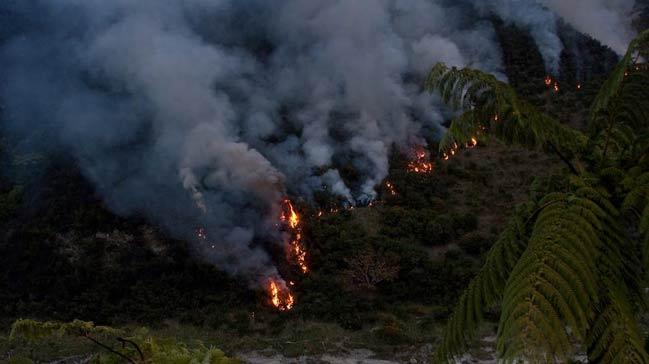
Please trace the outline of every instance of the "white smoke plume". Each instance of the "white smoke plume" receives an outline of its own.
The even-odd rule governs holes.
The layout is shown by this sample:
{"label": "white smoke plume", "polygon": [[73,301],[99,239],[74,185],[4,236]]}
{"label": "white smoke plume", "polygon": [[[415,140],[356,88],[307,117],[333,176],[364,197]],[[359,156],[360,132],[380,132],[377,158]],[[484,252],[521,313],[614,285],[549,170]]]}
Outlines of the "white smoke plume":
{"label": "white smoke plume", "polygon": [[542,0],[545,5],[552,10],[579,31],[589,35],[598,40],[603,44],[608,46],[614,51],[620,55],[624,54],[630,42],[636,34],[632,27],[632,14],[636,0],[573,0],[569,1],[559,0]]}
{"label": "white smoke plume", "polygon": [[[499,45],[490,19],[492,13],[529,28],[551,68],[558,65],[556,16],[533,1],[369,0],[137,0],[36,0],[0,2],[0,10],[12,14],[8,33],[0,34],[0,99],[6,110],[5,133],[72,154],[114,212],[126,215],[141,214],[158,223],[179,238],[195,241],[198,253],[221,268],[254,280],[277,273],[260,242],[280,239],[274,227],[279,202],[287,192],[308,199],[317,191],[327,191],[352,204],[375,198],[375,187],[387,176],[389,150],[406,147],[435,134],[444,118],[435,99],[422,90],[421,83],[434,62],[482,69],[504,79]],[[345,163],[351,164],[361,177],[358,181],[343,181],[339,168]],[[194,231],[201,226],[206,230],[198,240]]]}

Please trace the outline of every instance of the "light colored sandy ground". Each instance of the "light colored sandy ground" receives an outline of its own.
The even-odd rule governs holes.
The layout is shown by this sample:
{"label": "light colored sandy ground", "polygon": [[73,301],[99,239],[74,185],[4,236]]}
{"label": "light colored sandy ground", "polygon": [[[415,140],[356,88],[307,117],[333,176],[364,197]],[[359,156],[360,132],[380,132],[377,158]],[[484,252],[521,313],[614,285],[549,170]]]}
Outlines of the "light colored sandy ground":
{"label": "light colored sandy ground", "polygon": [[246,364],[272,364],[276,363],[297,364],[398,364],[400,362],[374,359],[374,354],[371,350],[360,350],[354,350],[342,356],[336,356],[327,354],[319,356],[303,356],[296,358],[287,358],[281,355],[267,356],[258,352],[253,352],[239,355],[238,357]]}
{"label": "light colored sandy ground", "polygon": [[[280,354],[274,354],[262,352],[241,353],[237,357],[247,364],[424,364],[433,362],[430,359],[432,355],[428,348],[423,348],[417,355],[413,355],[408,359],[408,355],[404,355],[403,359],[395,360],[384,360],[375,358],[375,353],[365,349],[353,350],[344,354],[329,354],[314,356],[303,356],[295,358],[288,358]],[[494,351],[489,338],[485,338],[482,343],[486,345],[477,356],[468,354],[457,361],[457,364],[494,364],[497,362],[495,358]],[[427,355],[423,356],[424,351]]]}

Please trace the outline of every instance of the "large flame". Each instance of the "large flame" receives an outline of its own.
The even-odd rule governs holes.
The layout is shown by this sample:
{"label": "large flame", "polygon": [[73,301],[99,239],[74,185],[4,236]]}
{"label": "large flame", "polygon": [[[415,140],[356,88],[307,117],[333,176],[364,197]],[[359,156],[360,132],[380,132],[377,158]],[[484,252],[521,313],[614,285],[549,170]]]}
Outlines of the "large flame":
{"label": "large flame", "polygon": [[288,249],[289,260],[298,265],[301,271],[306,274],[309,270],[307,263],[307,253],[304,247],[302,230],[301,219],[290,200],[286,199],[283,202],[282,214],[280,218],[282,222],[286,223],[287,226],[291,235]]}
{"label": "large flame", "polygon": [[294,298],[288,289],[281,285],[276,280],[270,279],[268,289],[271,304],[280,311],[284,311],[291,310],[294,304]]}
{"label": "large flame", "polygon": [[411,160],[408,164],[408,171],[416,173],[429,173],[433,172],[434,168],[434,164],[429,160],[428,154],[423,147],[417,147],[414,151],[414,160]]}

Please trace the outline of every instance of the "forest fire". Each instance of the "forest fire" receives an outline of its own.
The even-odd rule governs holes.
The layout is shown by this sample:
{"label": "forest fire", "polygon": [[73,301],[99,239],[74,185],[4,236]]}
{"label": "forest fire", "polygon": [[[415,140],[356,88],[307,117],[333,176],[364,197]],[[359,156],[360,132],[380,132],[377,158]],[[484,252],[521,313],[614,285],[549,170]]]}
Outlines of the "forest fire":
{"label": "forest fire", "polygon": [[414,153],[415,159],[408,163],[408,171],[416,173],[429,173],[433,172],[434,168],[434,164],[430,161],[428,157],[428,153],[422,148],[417,148]]}
{"label": "forest fire", "polygon": [[283,202],[283,210],[280,218],[282,222],[286,224],[290,233],[290,242],[287,248],[288,252],[289,260],[298,265],[302,273],[306,274],[309,270],[306,260],[307,253],[304,248],[302,230],[300,217],[290,200],[286,199]]}
{"label": "forest fire", "polygon": [[287,288],[282,288],[279,283],[272,279],[271,278],[268,289],[270,297],[270,301],[273,306],[280,311],[287,311],[292,309],[294,304],[294,298],[290,292]]}

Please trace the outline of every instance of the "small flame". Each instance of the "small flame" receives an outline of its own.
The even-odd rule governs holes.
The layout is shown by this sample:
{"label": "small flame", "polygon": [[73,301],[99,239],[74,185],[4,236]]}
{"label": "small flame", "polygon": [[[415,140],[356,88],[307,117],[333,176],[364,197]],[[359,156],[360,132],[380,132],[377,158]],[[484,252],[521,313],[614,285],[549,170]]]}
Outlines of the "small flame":
{"label": "small flame", "polygon": [[270,300],[271,304],[280,311],[287,311],[292,309],[294,304],[294,298],[288,289],[284,288],[285,289],[280,288],[280,287],[276,281],[271,279],[270,281],[268,291],[269,289]]}
{"label": "small flame", "polygon": [[577,85],[577,90],[580,90],[582,86],[579,82]]}
{"label": "small flame", "polygon": [[196,235],[199,240],[207,240],[207,234],[204,228],[202,227],[200,227],[196,229]]}
{"label": "small flame", "polygon": [[397,192],[394,186],[391,182],[387,181],[386,181],[385,185],[387,190],[390,194],[390,195],[395,196],[397,195]]}
{"label": "small flame", "polygon": [[553,81],[552,77],[549,75],[545,77],[544,81],[545,85],[549,87],[550,86],[552,85]]}
{"label": "small flame", "polygon": [[433,172],[434,168],[434,164],[428,159],[428,153],[421,147],[419,147],[414,151],[415,159],[409,162],[407,167],[408,171],[416,173],[429,173]]}
{"label": "small flame", "polygon": [[499,116],[496,114],[494,117],[494,121],[497,121],[495,122],[499,121]]}
{"label": "small flame", "polygon": [[470,142],[468,142],[466,146],[471,149],[476,147],[478,144],[477,138],[476,137],[472,137],[470,140]]}
{"label": "small flame", "polygon": [[553,87],[554,91],[555,92],[559,92],[560,90],[560,88],[558,82],[555,82]]}

